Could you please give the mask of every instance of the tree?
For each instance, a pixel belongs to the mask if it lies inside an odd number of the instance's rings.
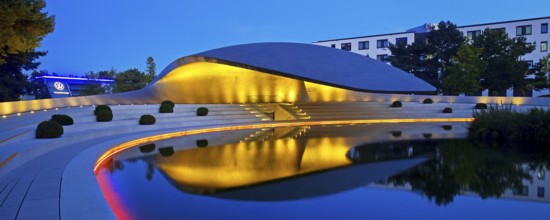
[[[548,66],[550,59],[550,54],[549,54],[539,60],[534,66],[532,70],[535,76],[534,80],[532,84],[535,90],[539,91],[541,90],[550,88],[550,82],[548,77],[548,73],[550,73],[550,66]]]
[[[147,78],[146,74],[142,72],[135,68],[134,68],[118,73],[115,77],[115,85],[114,92],[124,92],[136,90],[140,89],[146,86],[147,82]]]
[[[147,67],[146,68],[147,84],[148,83],[152,81],[153,81],[156,75],[156,64],[153,58],[154,57],[148,57],[146,63]]]
[[[37,68],[40,63],[35,61],[38,57],[43,56],[47,53],[44,52],[28,52],[30,53],[12,54],[4,58],[4,64],[0,64],[0,101],[16,101],[20,100],[20,97],[30,85],[28,82],[27,78],[22,72],[22,70],[32,70]]]
[[[449,91],[452,95],[457,95],[461,93],[472,94],[482,90],[480,82],[480,77],[488,64],[484,61],[479,59],[482,52],[482,48],[477,48],[468,44],[466,44],[459,48],[456,56],[452,60],[454,64],[448,66],[449,75],[444,78],[443,85],[444,90]]]
[[[465,43],[465,39],[461,31],[458,30],[456,25],[448,21],[447,22],[441,21],[438,25],[433,27],[430,31],[426,33],[426,40],[418,39],[410,45],[390,45],[389,48],[392,54],[390,60],[392,65],[412,73],[416,76],[428,82],[437,88],[441,93],[442,83],[443,79],[450,73],[446,69],[451,63],[459,48]]]
[[[96,95],[110,93],[112,90],[111,85],[105,84],[99,81],[99,79],[112,79],[114,78],[116,74],[116,70],[112,69],[108,71],[100,71],[96,73],[92,71],[89,72],[85,74],[85,77],[89,80],[80,92],[79,96]]]
[[[44,36],[53,31],[54,25],[54,18],[41,10],[45,7],[45,0],[4,0],[0,2],[0,101],[15,101],[19,100],[25,89],[29,85],[26,77],[21,70],[32,70],[37,68],[40,63],[33,61],[38,58],[45,55],[46,52],[34,51],[39,45]]]
[[[440,21],[438,25],[432,28],[430,32],[428,32],[426,36],[427,42],[427,49],[426,54],[430,54],[431,58],[426,60],[432,67],[437,70],[438,75],[437,79],[438,83],[438,88],[441,90],[443,79],[449,75],[448,66],[452,64],[452,59],[457,53],[460,47],[465,44],[465,39],[461,31],[457,29],[457,25],[449,21]],[[445,94],[447,92],[441,91]]]
[[[390,43],[389,48],[392,54],[389,58],[392,65],[405,71],[411,73],[436,87],[439,85],[437,75],[437,70],[431,66],[427,61],[426,53],[427,51],[427,46],[425,41],[416,41],[411,44],[412,45],[402,44],[395,45]]]
[[[54,28],[54,17],[41,10],[46,6],[45,0],[4,0],[0,2],[0,29],[0,64],[5,63],[8,56],[16,54],[28,53],[32,53],[40,44],[45,35],[52,32]]]
[[[479,58],[487,63],[487,67],[481,76],[481,84],[484,89],[489,89],[491,95],[497,95],[502,93],[512,86],[516,88],[522,88],[527,85],[526,76],[528,73],[529,64],[520,60],[520,57],[533,51],[535,46],[527,43],[524,37],[511,38],[503,31],[485,29],[481,35],[473,39],[472,45],[479,48],[484,48]]]

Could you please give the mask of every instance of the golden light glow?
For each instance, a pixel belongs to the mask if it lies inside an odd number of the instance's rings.
[[[272,102],[282,102],[281,98],[289,102],[300,99],[301,101],[306,96],[305,87],[302,81],[270,74],[260,72],[248,69],[221,64],[205,62],[196,62],[181,66],[175,69],[153,85],[152,89],[159,91],[161,96],[179,103],[242,103],[251,102],[251,97],[259,101]]]
[[[228,144],[214,148],[194,149],[178,151],[169,157],[156,156],[153,163],[168,176],[175,184],[185,186],[193,186],[213,190],[244,186],[257,183],[279,179],[352,164],[346,157],[346,153],[349,149],[345,138],[338,138],[334,140],[327,138],[315,138],[308,140],[288,138],[284,139],[277,139],[260,142],[243,142],[235,144]]]
[[[323,125],[352,124],[352,123],[359,124],[370,124],[393,123],[419,123],[423,122],[427,123],[432,122],[469,122],[473,120],[473,118],[413,118],[409,119],[371,119],[349,120],[314,121],[301,121],[277,122],[231,126],[226,126],[218,127],[187,130],[157,135],[141,138],[113,146],[112,148],[108,150],[99,157],[94,167],[94,172],[97,173],[100,167],[118,153],[126,149],[146,143],[175,137],[213,132],[235,130],[255,129],[281,127],[300,126]]]

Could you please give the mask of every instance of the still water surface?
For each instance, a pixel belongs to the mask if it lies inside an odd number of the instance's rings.
[[[550,156],[547,152],[518,152],[514,150],[496,150],[464,140],[465,125],[461,123],[449,124],[424,123],[418,124],[357,125],[295,127],[223,132],[180,137],[137,146],[120,153],[98,172],[97,178],[109,204],[119,218],[142,219],[418,219],[550,219],[550,177],[548,171]]]

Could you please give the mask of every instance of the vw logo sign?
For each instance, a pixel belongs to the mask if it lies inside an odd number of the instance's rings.
[[[54,82],[54,83],[53,85],[56,90],[60,91],[64,90],[64,84],[60,82]]]

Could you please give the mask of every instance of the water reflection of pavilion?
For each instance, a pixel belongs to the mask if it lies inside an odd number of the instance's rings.
[[[295,197],[306,197],[360,187],[368,183],[399,173],[424,161],[427,155],[436,154],[433,146],[428,148],[418,145],[406,144],[406,139],[416,139],[420,137],[425,140],[434,137],[446,137],[451,134],[438,124],[430,124],[407,130],[403,125],[370,126],[370,125],[282,128],[235,132],[229,137],[221,135],[215,137],[203,136],[186,137],[154,143],[157,149],[173,148],[173,152],[166,154],[143,152],[140,158],[155,166],[172,184],[183,191],[202,194],[216,194],[212,196],[240,199],[269,200],[293,199]],[[361,146],[385,140],[402,140],[399,145]],[[134,152],[127,152],[117,156],[117,159],[128,159],[137,154],[134,148]],[[301,187],[300,194],[282,193],[290,188]],[[221,144],[220,139],[230,143]],[[399,130],[399,137],[394,133]],[[433,134],[426,138],[426,133]],[[257,196],[264,195],[263,199]]]

